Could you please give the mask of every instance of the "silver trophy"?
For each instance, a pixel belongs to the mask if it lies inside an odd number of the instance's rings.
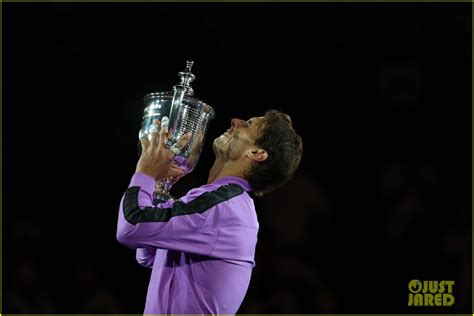
[[[173,159],[173,163],[184,169],[186,174],[192,172],[200,156],[204,143],[205,138],[210,121],[215,115],[213,108],[199,99],[193,97],[194,92],[190,84],[196,77],[190,72],[194,61],[187,61],[186,70],[177,74],[181,82],[173,87],[173,91],[151,93],[146,95],[144,98],[145,107],[141,130],[139,134],[139,138],[146,137],[150,137],[152,132],[156,131],[156,127],[153,123],[156,118],[160,121],[159,130],[166,121],[166,118],[169,118],[168,124],[169,136],[166,146],[172,150],[176,155]],[[154,193],[154,204],[164,202],[171,198],[170,190],[176,179],[171,178],[167,178],[158,181]],[[181,137],[190,131],[191,137],[185,146],[179,151],[177,144]]]

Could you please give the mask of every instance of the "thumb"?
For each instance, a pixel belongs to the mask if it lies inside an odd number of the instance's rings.
[[[169,168],[168,176],[170,177],[179,178],[185,175],[185,171],[179,167],[171,166],[170,170]]]

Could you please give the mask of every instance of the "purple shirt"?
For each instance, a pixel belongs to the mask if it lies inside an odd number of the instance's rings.
[[[255,266],[254,257],[259,225],[253,201],[247,192],[251,190],[249,183],[244,179],[237,177],[225,177],[190,191],[182,198],[161,203],[154,207],[152,201],[155,179],[142,173],[135,173],[121,202],[118,221],[117,236],[118,242],[136,250],[137,261],[144,266],[153,268],[147,294],[145,314],[235,314],[243,301],[250,281],[252,268]]]

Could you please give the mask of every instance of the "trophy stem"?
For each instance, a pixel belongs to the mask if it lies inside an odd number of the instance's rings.
[[[173,184],[173,182],[171,178],[166,178],[161,180],[157,181],[154,192],[153,204],[156,206],[157,204],[167,202],[170,198],[174,198],[170,195],[170,190]]]

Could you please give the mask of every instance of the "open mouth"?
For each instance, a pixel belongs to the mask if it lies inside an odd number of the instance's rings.
[[[229,129],[221,135],[224,136],[224,135],[229,138],[231,137],[233,132],[234,132],[234,129],[233,128],[229,128]]]

